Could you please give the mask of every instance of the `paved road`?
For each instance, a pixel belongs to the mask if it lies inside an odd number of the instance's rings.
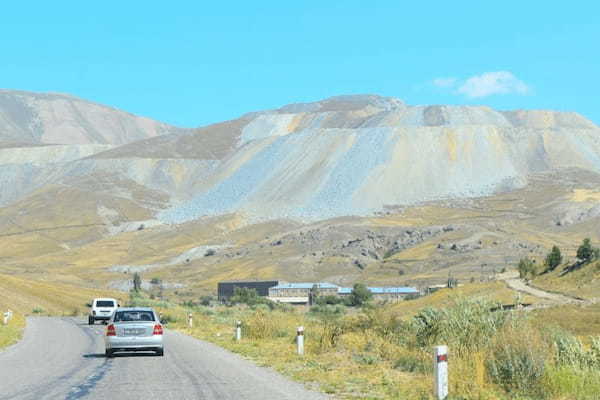
[[[0,353],[0,399],[63,399],[67,400],[86,399],[202,399],[245,399],[249,400],[326,399],[325,395],[309,391],[269,369],[258,367],[238,356],[216,346],[175,332],[165,331],[165,357],[146,356],[139,354],[126,355],[108,359],[104,357],[103,336],[104,326],[89,326],[82,320],[71,318],[58,318],[39,317],[28,319],[24,339],[14,346]]]

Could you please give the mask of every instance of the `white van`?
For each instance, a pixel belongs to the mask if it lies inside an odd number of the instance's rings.
[[[92,325],[98,320],[104,321],[108,321],[119,306],[117,299],[107,298],[98,298],[94,299],[91,305],[90,313],[88,319],[88,324]]]

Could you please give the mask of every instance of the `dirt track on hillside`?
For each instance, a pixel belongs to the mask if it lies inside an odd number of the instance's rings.
[[[563,294],[550,292],[537,288],[528,285],[524,280],[519,278],[517,271],[510,271],[499,278],[504,281],[505,281],[508,287],[518,292],[524,293],[544,300],[541,304],[554,305],[559,305],[572,304],[583,305],[589,303],[583,300],[568,296]]]

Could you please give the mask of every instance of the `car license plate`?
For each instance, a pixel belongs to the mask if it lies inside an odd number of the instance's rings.
[[[130,336],[135,336],[143,334],[144,330],[145,329],[127,328],[124,330],[125,335]]]

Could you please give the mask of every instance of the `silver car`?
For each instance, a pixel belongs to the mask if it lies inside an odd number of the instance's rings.
[[[162,357],[164,353],[163,338],[163,327],[155,311],[151,308],[135,307],[137,308],[118,308],[111,317],[106,329],[105,342],[105,351],[106,357],[111,357],[117,352],[126,352],[149,351],[153,352]]]

